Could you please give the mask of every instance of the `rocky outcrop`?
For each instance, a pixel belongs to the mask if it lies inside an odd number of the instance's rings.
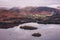
[[[26,30],[34,30],[39,29],[37,27],[27,26],[22,26],[19,28]]]

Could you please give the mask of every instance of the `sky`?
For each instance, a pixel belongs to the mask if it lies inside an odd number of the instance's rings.
[[[40,6],[53,5],[60,5],[60,0],[0,0],[0,7],[20,7],[33,6]]]

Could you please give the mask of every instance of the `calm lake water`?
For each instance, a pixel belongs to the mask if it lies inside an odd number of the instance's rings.
[[[43,24],[31,23],[24,23],[26,24],[21,24],[17,26],[13,27],[15,28],[4,29],[0,29],[0,40],[60,40],[60,25],[58,24]],[[26,25],[36,27],[39,29],[35,30],[27,30],[21,29],[18,27]],[[43,36],[39,37],[35,37],[31,35],[34,33],[39,33]]]

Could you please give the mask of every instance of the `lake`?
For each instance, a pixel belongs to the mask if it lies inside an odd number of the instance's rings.
[[[32,23],[24,23],[26,24],[21,24],[17,26],[13,27],[15,28],[4,29],[0,29],[0,40],[60,40],[60,25],[58,24],[44,24]],[[27,26],[25,25],[30,26],[37,27],[39,29],[33,30],[28,30],[20,29],[20,26],[25,26],[23,25]],[[31,35],[34,33],[40,33],[42,35],[39,37],[35,37]]]

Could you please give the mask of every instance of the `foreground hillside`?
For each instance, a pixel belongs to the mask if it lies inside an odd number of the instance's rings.
[[[4,9],[0,8],[0,22],[8,22],[8,23],[12,22],[10,23],[14,22],[18,22],[21,21],[19,22],[24,22],[26,21],[24,20],[29,21],[33,22],[35,19],[36,23],[38,21],[56,21],[60,20],[59,16],[60,18],[60,11],[59,13],[58,9],[51,8],[47,7],[28,7],[20,9],[15,7],[14,8],[8,9],[2,8]],[[17,20],[18,20],[18,21],[17,21]]]
[[[60,24],[60,10],[54,8],[46,7],[30,7],[20,8],[22,9],[15,7],[10,9],[4,8],[0,8],[0,26],[3,27],[1,26],[5,25],[4,28],[8,23],[9,25],[7,26],[12,26],[20,24],[31,22],[36,22],[42,24],[40,23],[47,24]],[[13,25],[13,24],[14,24],[15,25]]]

